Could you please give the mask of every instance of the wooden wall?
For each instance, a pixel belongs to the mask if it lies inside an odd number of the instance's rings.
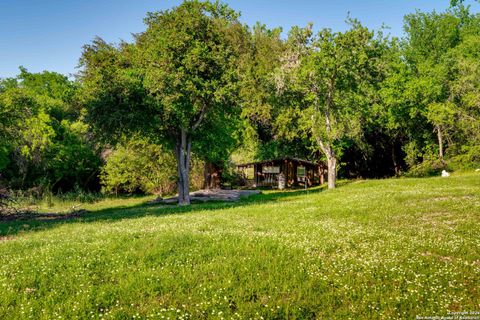
[[[299,166],[305,167],[306,181],[308,187],[323,183],[324,179],[323,180],[324,169],[319,165],[303,164],[290,159],[283,160],[279,160],[270,162],[259,163],[255,163],[245,166],[236,168],[239,172],[243,172],[242,170],[253,167],[254,171],[254,175],[253,180],[246,179],[245,183],[247,186],[258,187],[263,187],[267,186],[276,187],[278,186],[278,173],[264,173],[262,169],[267,166],[273,166],[280,167],[280,173],[285,174],[287,187],[304,186],[304,182],[300,180],[297,174],[297,170]]]

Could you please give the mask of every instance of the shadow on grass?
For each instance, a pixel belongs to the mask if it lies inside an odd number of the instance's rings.
[[[164,216],[181,214],[185,214],[197,211],[210,211],[233,208],[238,208],[258,204],[285,200],[289,198],[301,195],[316,194],[325,190],[326,186],[324,185],[308,189],[297,189],[282,191],[273,191],[250,196],[242,199],[236,202],[225,202],[215,201],[187,206],[149,204],[145,202],[134,206],[121,206],[87,212],[79,215],[75,214],[70,217],[59,215],[58,218],[52,218],[51,214],[48,215],[49,219],[44,219],[45,215],[37,215],[31,219],[27,219],[6,221],[0,221],[0,239],[12,239],[14,235],[53,228],[58,225],[72,223],[107,222],[128,219],[133,219],[148,216]],[[337,186],[347,185],[350,181],[340,181]]]

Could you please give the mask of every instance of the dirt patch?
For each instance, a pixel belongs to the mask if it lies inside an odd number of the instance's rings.
[[[437,228],[439,227],[454,230],[457,225],[462,222],[463,218],[461,215],[455,214],[448,212],[432,212],[428,213],[425,213],[420,216],[419,221],[426,226]]]
[[[0,215],[0,221],[22,221],[29,220],[46,221],[50,221],[65,220],[77,218],[82,216],[88,213],[88,211],[83,209],[65,213],[37,213],[28,211],[26,212],[17,212],[5,215]]]
[[[421,217],[421,220],[428,221],[432,219],[450,219],[454,218],[454,214],[444,211],[446,212],[439,211],[441,212],[431,212],[423,213]]]
[[[258,190],[232,190],[214,189],[209,190],[201,190],[190,193],[190,200],[194,203],[201,203],[211,201],[219,201],[230,202],[239,201],[241,198],[248,197],[255,194],[259,194],[261,192]],[[158,198],[148,203],[150,204],[176,204],[178,201],[178,197],[172,197],[166,199]]]
[[[459,200],[466,200],[474,198],[475,197],[468,195],[464,195],[466,196],[447,196],[431,198],[430,200],[433,201],[442,201]]]
[[[446,263],[449,262],[453,261],[453,258],[449,256],[445,256],[434,253],[428,252],[429,251],[421,253],[422,256],[427,257],[432,257],[437,259],[441,261]]]

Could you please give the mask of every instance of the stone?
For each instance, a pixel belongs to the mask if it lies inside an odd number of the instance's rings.
[[[280,190],[284,190],[286,186],[286,177],[284,173],[283,172],[278,175],[278,189]]]
[[[148,202],[148,204],[159,204],[164,202],[164,199],[162,197],[158,196],[157,198],[153,200]]]
[[[210,189],[208,190],[201,190],[194,192],[190,193],[190,199],[194,202],[221,201],[237,201],[244,197],[247,197],[255,194],[259,194],[261,192],[257,190],[236,190]],[[177,196],[165,199],[160,198],[150,202],[150,204],[175,204],[178,200]]]

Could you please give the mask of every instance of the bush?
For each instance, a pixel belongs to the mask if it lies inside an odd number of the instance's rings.
[[[12,210],[13,199],[12,198],[7,190],[3,188],[0,188],[0,215],[4,215],[10,213]]]
[[[175,190],[176,172],[176,164],[175,159],[172,153],[166,151],[160,146],[136,139],[132,140],[117,146],[107,158],[106,163],[102,170],[100,177],[103,186],[102,191],[113,194],[130,193],[165,194],[170,194]]]
[[[147,194],[168,195],[174,193],[177,187],[177,165],[173,153],[159,146],[137,138],[136,138],[118,145],[106,158],[106,163],[101,172],[100,177],[103,192],[110,194],[127,194],[140,193]],[[190,170],[190,186],[192,191],[203,188],[204,178],[204,162],[192,155]]]
[[[440,160],[424,160],[422,163],[412,166],[404,176],[411,177],[424,177],[437,176],[441,174],[442,170],[450,171],[450,168],[445,161]]]
[[[459,154],[451,156],[449,163],[451,167],[458,170],[463,169],[475,169],[480,168],[480,146],[461,146]]]
[[[102,194],[98,192],[91,192],[83,190],[82,188],[77,185],[76,184],[75,189],[71,191],[63,194],[57,194],[56,196],[59,200],[66,201],[85,203],[93,203],[101,200],[105,198],[106,197]]]
[[[234,164],[230,163],[224,167],[224,168],[222,172],[222,186],[225,187],[229,186],[229,187],[233,188],[240,187],[244,187],[245,185],[244,177],[238,172],[237,172]]]

